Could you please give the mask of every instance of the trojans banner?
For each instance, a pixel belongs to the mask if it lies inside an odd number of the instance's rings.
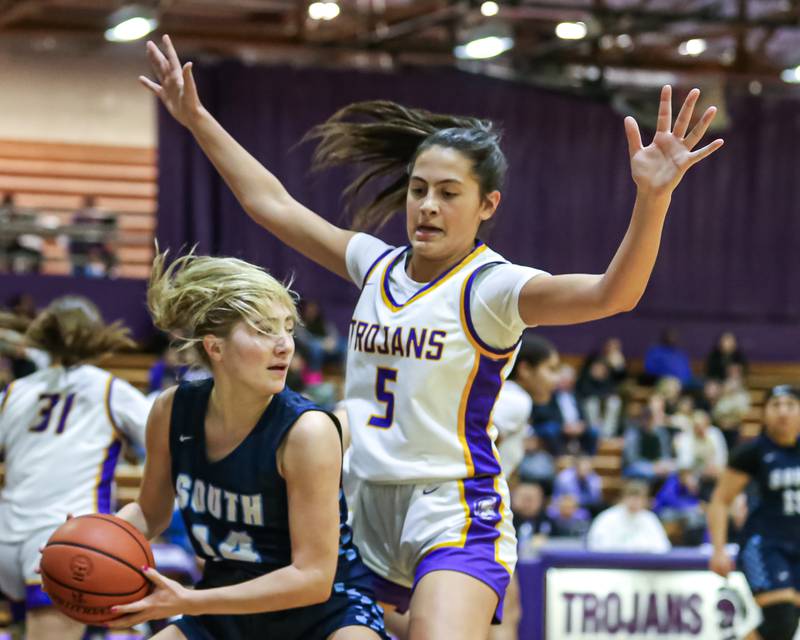
[[[614,569],[549,568],[546,574],[546,639],[551,640],[600,640],[624,638],[628,640],[683,640],[692,638],[704,640],[738,640],[760,623],[761,615],[742,574],[734,571],[726,581],[710,571],[663,571]]]

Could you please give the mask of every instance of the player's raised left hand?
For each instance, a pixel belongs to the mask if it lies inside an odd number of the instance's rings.
[[[106,623],[111,628],[128,628],[153,619],[164,619],[181,614],[191,613],[192,590],[186,588],[179,583],[162,575],[153,568],[143,568],[144,575],[154,584],[154,591],[147,596],[135,602],[125,605],[116,606],[111,608],[112,613],[120,614],[120,617]]]
[[[691,130],[687,133],[694,109],[701,92],[697,89],[691,89],[672,127],[671,87],[667,85],[662,88],[655,136],[648,146],[643,146],[638,125],[635,119],[630,116],[626,117],[624,123],[629,148],[632,176],[640,193],[657,196],[667,196],[673,191],[689,168],[714,152],[723,145],[723,139],[717,139],[707,145],[695,150],[694,149],[703,137],[716,114],[716,107],[709,107]]]

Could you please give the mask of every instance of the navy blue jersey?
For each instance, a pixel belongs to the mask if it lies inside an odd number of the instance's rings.
[[[731,469],[748,474],[752,479],[749,506],[749,515],[745,527],[745,536],[760,535],[765,539],[795,541],[800,541],[800,439],[794,446],[786,447],[779,446],[766,435],[762,434],[756,439],[737,448],[731,456],[729,463]]]
[[[172,462],[172,477],[184,523],[197,555],[211,562],[229,561],[253,576],[291,565],[291,550],[286,483],[277,470],[277,452],[289,431],[304,412],[321,410],[317,405],[287,388],[275,395],[256,425],[236,449],[220,460],[211,463],[206,456],[205,420],[213,379],[182,383],[175,392],[170,427],[170,447]],[[338,577],[358,557],[347,523],[347,509],[343,494],[340,490],[340,544]],[[338,420],[331,416],[338,428]]]

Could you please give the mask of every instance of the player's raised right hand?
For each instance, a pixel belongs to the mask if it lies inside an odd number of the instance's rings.
[[[193,119],[203,111],[203,107],[198,95],[192,72],[192,63],[188,62],[182,66],[172,43],[168,35],[164,35],[162,39],[163,52],[153,41],[148,41],[146,47],[149,61],[157,83],[144,76],[139,76],[140,82],[155,95],[159,98],[170,113],[178,122],[188,127]]]
[[[709,562],[709,569],[715,573],[723,577],[727,577],[729,573],[733,570],[733,563],[729,555],[724,550],[720,550],[714,552]]]

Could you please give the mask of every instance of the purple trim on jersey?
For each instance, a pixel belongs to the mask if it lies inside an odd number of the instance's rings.
[[[25,585],[25,609],[31,609],[54,606],[48,595],[42,590],[42,586],[39,584]]]
[[[391,261],[382,278],[381,285],[386,296],[393,306],[398,307],[403,307],[424,292],[434,286],[452,271],[463,264],[465,260],[471,257],[477,249],[481,247],[484,243],[478,239],[470,254],[460,261],[449,268],[437,277],[418,290],[403,304],[398,303],[393,297],[389,288],[390,275],[393,269],[404,255],[411,250],[410,246],[405,248]]]
[[[464,420],[465,437],[473,465],[473,476],[494,476],[501,473],[501,467],[494,454],[492,441],[487,431],[492,411],[503,382],[502,370],[508,362],[508,358],[495,359],[480,355],[478,369],[469,389],[465,410]]]
[[[367,567],[371,575],[373,593],[376,601],[394,606],[397,612],[401,614],[408,610],[412,593],[412,589],[399,585],[384,578]]]
[[[363,279],[361,286],[362,290],[366,284],[370,276],[375,268],[385,256],[389,254],[394,248],[389,248],[380,255],[371,265],[367,271]]]
[[[500,509],[501,497],[494,489],[495,477],[466,478],[463,482],[465,499],[470,511],[469,524],[464,547],[441,547],[426,555],[418,565],[415,573],[414,588],[425,575],[434,571],[445,570],[455,571],[466,574],[485,583],[497,593],[499,599],[493,622],[499,623],[502,619],[504,596],[510,580],[508,570],[496,560],[496,542],[501,534],[497,527],[501,520]]]
[[[114,440],[107,450],[97,487],[97,509],[98,513],[111,513],[111,486],[113,481],[115,469],[121,448],[121,440]]]
[[[512,354],[516,349],[519,341],[507,349],[500,349],[490,346],[481,339],[473,323],[471,313],[471,290],[475,279],[480,272],[489,267],[500,264],[508,264],[501,261],[496,261],[484,264],[475,269],[466,281],[463,299],[464,305],[464,312],[467,328],[472,337],[482,349],[499,356],[506,356]]]

